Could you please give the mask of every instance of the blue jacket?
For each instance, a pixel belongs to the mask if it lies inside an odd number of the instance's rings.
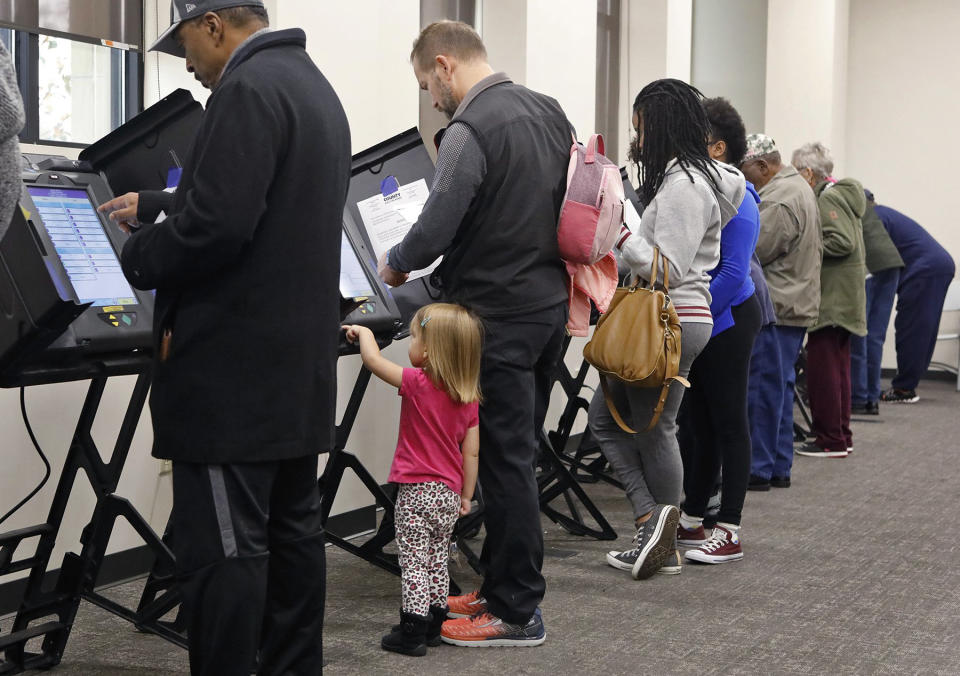
[[[889,207],[877,205],[874,208],[903,260],[905,267],[901,273],[900,284],[914,278],[940,276],[953,277],[955,270],[954,261],[947,251],[917,222],[903,214]]]
[[[755,291],[755,286],[751,276],[751,259],[755,250],[760,228],[758,204],[760,199],[753,185],[748,181],[746,185],[746,193],[735,215],[722,230],[720,242],[720,264],[709,273],[712,280],[710,285],[711,301],[710,309],[714,319],[712,335],[716,335],[733,326],[732,307],[746,301]]]

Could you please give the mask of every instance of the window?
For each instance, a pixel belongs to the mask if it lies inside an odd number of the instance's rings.
[[[123,96],[113,96],[114,78],[117,64],[122,58],[121,50],[41,34],[39,38],[38,80],[39,112],[39,138],[48,141],[75,143],[90,143],[109,133],[123,117],[123,112],[118,108]],[[117,85],[123,90],[122,76]]]
[[[0,38],[13,56],[28,119],[20,138],[21,142],[83,147],[96,141],[134,116],[142,107],[141,77],[143,56],[137,51],[103,46],[99,41],[77,40],[57,35],[38,34],[19,30],[0,29]]]

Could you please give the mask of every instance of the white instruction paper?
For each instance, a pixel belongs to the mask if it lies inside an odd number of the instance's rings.
[[[377,260],[388,250],[403,240],[418,218],[429,195],[429,190],[424,178],[414,182],[400,186],[398,191],[384,197],[381,193],[356,203]],[[429,275],[439,263],[439,259],[426,268],[409,272],[409,281]]]

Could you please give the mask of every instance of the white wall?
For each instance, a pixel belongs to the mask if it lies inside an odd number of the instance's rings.
[[[915,219],[949,251],[956,261],[960,261],[960,235],[950,197],[955,189],[956,160],[960,146],[955,130],[960,119],[960,93],[957,67],[960,62],[960,42],[956,39],[960,23],[960,4],[951,0],[914,0],[908,4],[896,0],[850,0],[846,165],[849,173],[875,192],[879,203],[893,207]],[[934,359],[956,363],[956,342],[938,346]],[[956,331],[960,326],[960,317],[945,316],[940,331]],[[884,367],[894,367],[892,330],[885,351]]]
[[[773,137],[788,161],[793,151],[804,143],[818,139],[830,147],[837,159],[837,173],[843,173],[845,141],[845,98],[848,0],[810,0],[806,2],[791,0],[769,0],[768,9],[765,132]]]
[[[741,115],[748,133],[763,129],[765,108],[767,5],[767,0],[727,0],[721,4],[714,0],[695,0],[693,7],[693,29],[691,83],[703,92],[707,98],[721,96],[728,99]]]
[[[597,11],[595,3],[581,0],[527,0],[526,69],[524,85],[556,98],[582,138],[595,130],[596,44]]]

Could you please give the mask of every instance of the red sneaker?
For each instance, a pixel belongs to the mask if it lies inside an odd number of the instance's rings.
[[[678,524],[677,529],[677,545],[685,547],[697,547],[709,541],[702,525],[692,530],[687,529]]]
[[[694,549],[688,550],[685,554],[685,558],[694,562],[713,564],[725,563],[740,560],[744,557],[740,544],[738,533],[730,530],[718,524],[713,530],[711,538],[705,543]]]
[[[480,595],[479,591],[474,591],[467,594],[459,596],[448,596],[448,603],[449,608],[448,613],[448,618],[468,618],[479,613],[486,612],[487,608],[486,600]]]
[[[479,613],[467,619],[459,620],[449,620],[442,625],[441,640],[448,644],[465,647],[534,647],[545,643],[546,633],[540,609],[538,607],[533,615],[524,625],[508,623],[487,612]]]

